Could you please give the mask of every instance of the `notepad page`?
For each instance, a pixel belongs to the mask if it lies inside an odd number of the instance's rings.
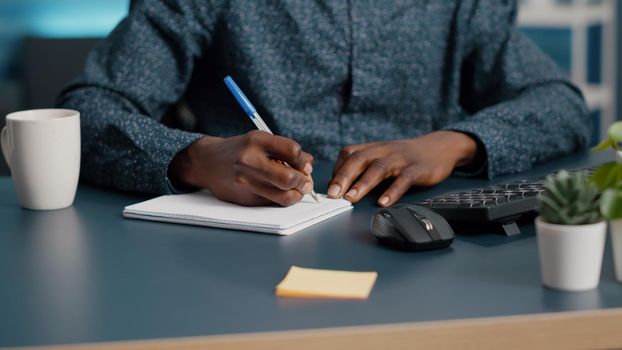
[[[140,203],[126,207],[123,213],[124,217],[226,228],[281,234],[290,234],[352,208],[351,203],[342,199],[329,199],[324,195],[320,195],[320,202],[316,203],[309,195],[305,196],[302,201],[288,207],[273,206],[253,207],[247,207],[221,201],[216,198],[208,191],[206,190],[188,194],[162,196]]]

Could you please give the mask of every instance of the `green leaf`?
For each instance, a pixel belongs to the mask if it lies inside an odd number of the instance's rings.
[[[607,188],[616,187],[622,183],[622,165],[615,162],[611,162],[603,164],[596,169],[592,174],[590,178],[590,181],[595,184],[598,189],[602,191]]]
[[[578,221],[579,218],[575,216],[571,216],[570,214],[565,211],[562,211],[558,213],[558,214],[561,220],[560,224],[572,225],[576,225]]]
[[[539,197],[540,206],[539,210],[543,220],[547,222],[568,225],[593,223],[601,220],[601,216],[599,204],[599,199],[600,193],[594,182],[589,176],[587,171],[570,173],[562,169],[558,174],[546,177],[545,184],[546,193]],[[602,183],[616,183],[617,176],[617,172],[610,170],[618,168],[610,167],[609,171],[601,170]],[[622,174],[622,166],[619,173]]]
[[[599,143],[599,144],[593,147],[592,148],[593,151],[600,151],[608,149],[616,149],[616,142],[613,140],[609,138],[607,138]]]
[[[554,223],[562,223],[560,219],[560,214],[564,209],[560,206],[546,194],[539,197],[540,206],[539,210],[541,214],[547,222]]]
[[[613,122],[608,129],[608,133],[609,139],[610,139],[616,144],[620,142],[622,142],[622,122],[618,121],[619,122]]]
[[[551,196],[551,200],[555,201],[563,205],[568,205],[569,203],[568,199],[562,193],[568,193],[566,189],[562,188],[563,184],[562,182],[556,182],[554,176],[549,176],[546,180],[545,188]]]
[[[605,218],[610,219],[617,219],[622,218],[622,189],[618,188],[610,188],[603,192],[600,198],[600,211]]]

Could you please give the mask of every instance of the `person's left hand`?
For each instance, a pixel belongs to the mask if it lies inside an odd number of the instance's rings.
[[[463,133],[450,131],[436,131],[414,139],[367,143],[345,147],[340,153],[335,165],[327,196],[334,198],[343,197],[352,202],[357,202],[382,181],[391,177],[395,178],[392,184],[380,197],[378,204],[383,207],[392,205],[413,185],[429,186],[439,183],[448,177],[455,167],[469,164],[475,156],[477,149],[477,143],[473,138]]]

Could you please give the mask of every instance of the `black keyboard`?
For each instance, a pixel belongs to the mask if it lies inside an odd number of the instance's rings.
[[[544,185],[545,177],[536,177],[503,183],[457,192],[453,192],[430,198],[416,204],[433,209],[447,220],[451,222],[467,223],[471,222],[484,223],[488,222],[501,224],[507,235],[512,235],[520,232],[515,222],[526,214],[533,214],[538,206],[538,196],[545,192]],[[595,167],[575,169],[571,171],[587,170],[591,172]]]

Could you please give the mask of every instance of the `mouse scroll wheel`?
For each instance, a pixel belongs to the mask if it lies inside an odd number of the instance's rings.
[[[423,218],[422,217],[421,222],[424,226],[427,231],[431,231],[435,228],[434,227],[432,223],[429,219],[425,218]]]

